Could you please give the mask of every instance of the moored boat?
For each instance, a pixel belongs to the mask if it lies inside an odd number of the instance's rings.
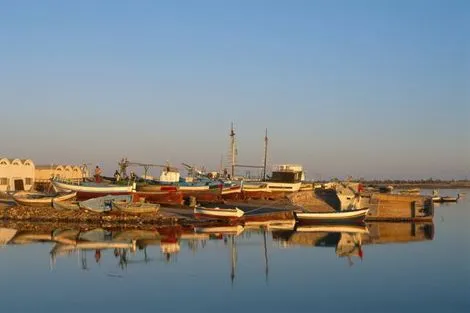
[[[53,179],[52,184],[56,190],[62,190],[77,191],[77,199],[81,200],[85,200],[97,197],[108,195],[127,195],[131,193],[134,188],[134,185],[120,185],[97,183],[88,182],[90,183],[73,184]]]
[[[368,227],[364,224],[317,224],[313,225],[307,225],[297,226],[295,229],[296,232],[313,232],[340,233],[369,233]]]
[[[272,171],[270,179],[266,181],[268,188],[271,192],[285,192],[290,193],[299,191],[302,185],[302,182],[305,178],[302,166],[297,164],[283,164],[278,166]],[[306,189],[307,185],[304,184]]]
[[[71,199],[76,196],[76,192],[57,193],[51,194],[44,193],[38,192],[31,192],[21,191],[11,195],[17,204],[24,206],[37,207],[45,207],[52,206],[53,198],[57,201],[65,201]]]
[[[89,199],[84,201],[80,201],[79,204],[80,208],[99,213],[107,212],[112,210],[113,204],[112,206],[113,201],[119,201],[132,202],[132,195],[108,195],[106,196]]]
[[[213,208],[210,208],[198,206],[194,208],[194,215],[199,218],[200,217],[206,217],[220,219],[237,219],[243,216],[245,212],[241,210],[235,207],[236,208],[221,208],[217,207]]]
[[[298,222],[316,222],[320,223],[324,222],[327,223],[332,222],[355,221],[362,221],[365,217],[369,209],[368,208],[364,209],[346,210],[334,212],[294,212],[294,216]]]

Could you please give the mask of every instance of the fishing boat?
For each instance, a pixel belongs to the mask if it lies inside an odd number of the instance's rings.
[[[52,184],[56,190],[60,190],[77,191],[77,199],[81,200],[85,200],[97,197],[108,195],[124,195],[129,194],[133,191],[134,187],[133,185],[121,185],[98,183],[88,182],[84,182],[80,184],[74,184],[53,179]]]
[[[243,216],[245,212],[241,210],[235,207],[236,208],[221,208],[217,207],[213,208],[209,208],[200,206],[196,206],[194,209],[194,213],[195,217],[205,217],[221,219],[237,219]]]
[[[298,222],[319,222],[317,223],[326,222],[324,223],[333,222],[356,221],[362,221],[365,217],[369,209],[368,208],[364,209],[346,210],[334,212],[294,212],[294,216]]]
[[[299,191],[302,185],[302,182],[305,178],[303,171],[303,166],[296,164],[281,164],[283,165],[276,166],[273,170],[270,178],[266,182],[269,190],[273,192],[294,192]]]
[[[38,192],[31,192],[21,191],[11,195],[17,204],[24,206],[37,207],[45,207],[52,206],[53,198],[57,201],[65,201],[71,199],[76,196],[76,192],[58,193],[50,194]]]
[[[108,195],[106,196],[94,198],[79,202],[79,206],[84,209],[95,212],[100,213],[111,211],[113,207],[113,201],[117,201],[132,202],[132,195]]]
[[[158,204],[147,203],[139,202],[135,202],[135,203],[127,201],[112,201],[112,210],[115,211],[120,212],[137,214],[150,213],[156,213],[160,210],[160,205]]]

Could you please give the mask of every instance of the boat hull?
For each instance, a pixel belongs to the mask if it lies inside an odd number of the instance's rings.
[[[237,208],[233,209],[208,208],[202,207],[195,207],[194,210],[194,216],[197,218],[209,218],[216,219],[231,220],[235,220],[239,219],[244,215],[243,211]]]
[[[107,194],[120,194],[132,192],[134,186],[127,186],[109,185],[105,184],[101,185],[100,184],[90,185],[80,185],[70,184],[63,182],[52,180],[52,183],[55,188],[61,190],[67,190],[80,192],[84,193]]]
[[[359,222],[363,221],[369,209],[360,209],[358,210],[351,210],[335,212],[294,212],[295,219],[299,222],[304,223],[334,223],[355,222]]]
[[[53,200],[59,201],[63,201],[71,199],[76,196],[76,192],[71,192],[55,195],[48,195],[44,194],[44,196],[39,198],[28,198],[28,196],[41,195],[40,193],[28,192],[20,192],[13,195],[13,198],[18,205],[33,207],[48,207],[52,206]]]

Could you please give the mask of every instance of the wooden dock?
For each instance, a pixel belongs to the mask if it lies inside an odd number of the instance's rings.
[[[361,199],[361,206],[366,206],[370,208],[366,218],[367,221],[379,220],[402,221],[432,220],[434,213],[434,207],[431,197],[418,195],[406,195],[374,193]]]

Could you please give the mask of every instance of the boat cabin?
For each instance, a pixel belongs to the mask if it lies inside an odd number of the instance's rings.
[[[301,165],[289,164],[284,164],[275,167],[272,172],[272,176],[267,180],[271,182],[294,183],[298,183],[306,179]]]

